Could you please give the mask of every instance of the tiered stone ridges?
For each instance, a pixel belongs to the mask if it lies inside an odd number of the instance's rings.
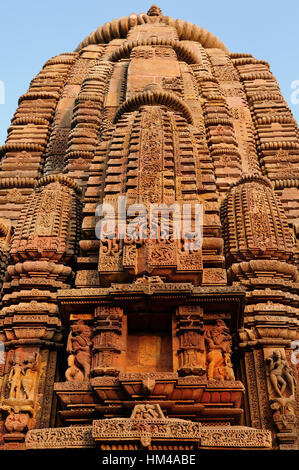
[[[133,408],[133,401],[162,400],[171,414],[223,425],[240,423],[243,415],[242,395],[245,387],[245,424],[272,431],[275,447],[295,446],[292,380],[284,375],[287,385],[280,397],[269,369],[271,361],[287,361],[291,371],[291,341],[298,339],[299,187],[299,130],[267,62],[246,54],[231,54],[219,39],[196,25],[166,16],[154,5],[147,14],[135,14],[104,24],[85,39],[73,53],[64,53],[49,60],[20,99],[1,152],[0,179],[0,283],[1,289],[0,338],[6,345],[6,364],[0,368],[0,437],[0,447],[23,448],[27,429],[50,427],[56,413],[65,424],[91,423],[92,416],[123,416],[124,406]],[[156,221],[157,239],[129,234],[98,239],[99,204],[108,203],[117,210],[119,197],[126,197],[126,207],[141,203],[148,211],[153,204],[203,205],[202,246],[190,250],[186,234],[176,239],[171,225],[169,241],[163,238],[162,221]],[[54,386],[59,398],[58,412],[52,400],[55,376],[61,382]],[[61,365],[56,362],[61,348],[68,353],[68,369],[63,352]],[[128,214],[127,225],[138,214]],[[142,234],[149,234],[143,221]]]

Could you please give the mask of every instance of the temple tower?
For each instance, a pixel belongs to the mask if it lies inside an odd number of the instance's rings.
[[[1,289],[0,339],[5,350],[5,363],[0,366],[0,449],[96,447],[103,449],[249,448],[298,449],[297,410],[298,401],[296,344],[298,340],[299,186],[299,130],[267,62],[246,54],[230,53],[221,41],[201,27],[163,15],[155,4],[147,13],[135,14],[104,24],[82,41],[74,53],[64,53],[47,61],[20,100],[1,151],[0,182],[0,281]]]

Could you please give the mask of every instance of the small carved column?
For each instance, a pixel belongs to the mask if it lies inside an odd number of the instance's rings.
[[[95,318],[94,339],[92,365],[92,375],[105,375],[116,376],[119,374],[121,367],[121,351],[123,350],[122,343],[123,319],[123,309],[116,307],[100,306],[95,309]]]
[[[179,306],[177,311],[176,322],[177,334],[179,338],[179,347],[177,353],[179,361],[179,366],[178,373],[181,375],[203,375],[206,371],[206,359],[203,322],[203,309],[199,306]]]

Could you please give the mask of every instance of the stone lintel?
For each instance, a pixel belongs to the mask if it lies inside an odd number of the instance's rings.
[[[146,421],[143,423],[137,420],[113,418],[112,419],[96,420],[89,426],[83,426],[37,429],[31,430],[27,433],[25,445],[27,449],[50,449],[93,448],[100,444],[116,442],[126,444],[143,441],[146,447],[147,442],[163,441],[163,437],[172,442],[194,442],[198,448],[213,449],[271,449],[272,443],[270,431],[256,429],[243,426],[223,426],[219,427],[205,426],[190,421],[175,419],[153,420],[150,425],[145,426]]]

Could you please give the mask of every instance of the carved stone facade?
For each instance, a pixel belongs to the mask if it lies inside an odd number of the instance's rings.
[[[156,5],[147,12],[106,23],[85,39],[73,53],[65,53],[49,60],[21,98],[1,151],[0,182],[0,276],[1,298],[0,323],[0,381],[0,449],[98,448],[103,450],[124,449],[298,449],[298,355],[299,244],[298,127],[266,62],[247,54],[230,53],[220,40],[199,26],[163,15]]]

